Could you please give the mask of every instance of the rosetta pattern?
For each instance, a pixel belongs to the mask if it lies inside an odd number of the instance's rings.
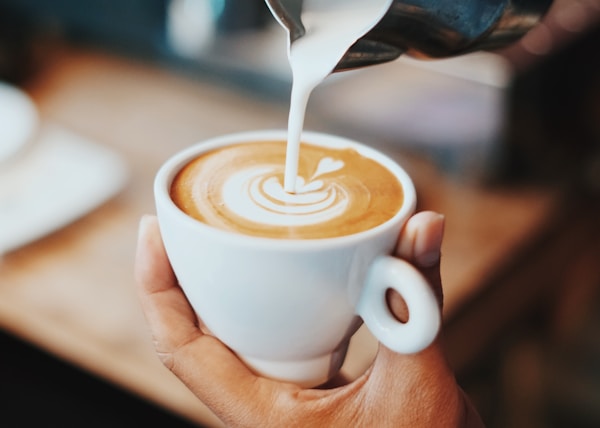
[[[308,180],[298,175],[296,181],[296,193],[289,193],[285,191],[280,179],[281,173],[281,168],[276,166],[253,166],[242,170],[229,177],[223,185],[222,196],[224,204],[235,214],[251,222],[277,226],[300,226],[323,223],[344,214],[349,206],[349,193],[343,186],[331,180],[321,179],[322,176],[340,169],[344,166],[344,162],[327,157],[321,159],[315,173]]]

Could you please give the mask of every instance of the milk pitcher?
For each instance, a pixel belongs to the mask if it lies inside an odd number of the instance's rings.
[[[517,40],[538,23],[551,4],[550,0],[393,0],[383,18],[369,31],[352,45],[336,66],[334,72],[392,61],[404,53],[416,57],[427,57],[436,58],[449,57],[480,50],[489,50],[509,45]],[[301,16],[303,0],[265,0],[277,20],[289,30],[290,39],[292,43],[304,34]]]

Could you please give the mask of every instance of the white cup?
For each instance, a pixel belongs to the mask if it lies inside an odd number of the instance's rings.
[[[232,349],[252,370],[261,375],[310,387],[324,383],[338,372],[344,360],[350,339],[363,320],[373,335],[386,346],[399,353],[415,353],[427,347],[436,337],[440,323],[440,307],[426,279],[410,263],[391,256],[401,228],[414,211],[416,203],[415,189],[410,178],[402,168],[386,156],[368,147],[341,137],[309,132],[303,133],[303,141],[316,145],[341,148],[351,147],[384,166],[395,175],[403,187],[404,199],[402,207],[394,217],[377,227],[356,234],[333,238],[296,240],[264,238],[228,232],[211,227],[185,214],[170,200],[169,189],[175,174],[187,163],[202,153],[224,146],[251,141],[286,140],[286,131],[273,130],[248,132],[222,136],[199,143],[175,155],[162,166],[156,177],[154,187],[158,220],[166,251],[179,282],[190,303],[209,331]],[[410,319],[405,323],[397,321],[386,304],[386,291],[391,288],[399,292],[407,303]]]

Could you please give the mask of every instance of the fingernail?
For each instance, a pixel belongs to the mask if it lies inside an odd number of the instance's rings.
[[[439,214],[430,220],[430,223],[426,230],[417,235],[414,246],[415,258],[416,263],[421,267],[432,267],[440,262],[441,252],[441,245],[443,237],[444,227],[444,216]]]
[[[148,231],[152,222],[152,218],[153,216],[146,214],[141,217],[138,226],[138,247],[140,246],[139,245],[142,241],[144,239],[148,236]]]
[[[411,258],[413,253],[413,240],[406,236],[398,242],[396,252],[400,257],[407,258]]]

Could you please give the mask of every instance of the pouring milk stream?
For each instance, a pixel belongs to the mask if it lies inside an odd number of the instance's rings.
[[[380,21],[390,7],[392,0],[304,0],[303,5],[302,21],[306,30],[306,34],[290,44],[288,37],[288,56],[292,72],[293,81],[288,122],[288,135],[284,181],[284,190],[289,193],[296,193],[299,151],[305,112],[311,92],[319,84],[329,75],[350,47]]]

